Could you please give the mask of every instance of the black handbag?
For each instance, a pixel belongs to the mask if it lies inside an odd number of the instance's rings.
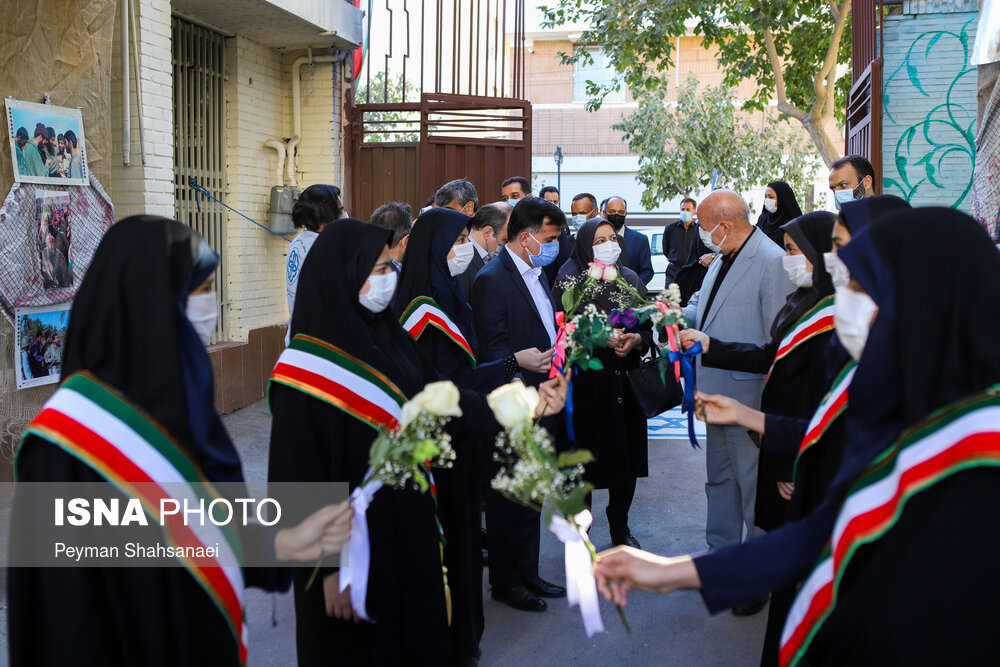
[[[683,390],[681,384],[677,381],[672,369],[667,365],[665,373],[661,376],[660,364],[667,360],[658,358],[656,344],[651,346],[651,358],[642,360],[639,367],[627,373],[629,382],[641,410],[647,418],[652,418],[678,406],[683,402]]]

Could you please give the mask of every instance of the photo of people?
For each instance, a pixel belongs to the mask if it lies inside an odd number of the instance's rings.
[[[82,117],[79,110],[5,99],[10,141],[16,181],[24,183],[54,183],[76,185],[88,184],[86,156]]]
[[[70,197],[68,192],[36,190],[36,244],[40,259],[42,281],[45,289],[54,289],[72,287],[73,279],[72,231],[70,224]]]
[[[51,306],[16,309],[16,330],[18,338],[18,345],[15,351],[15,361],[17,384],[17,389],[59,382],[62,365],[63,346],[65,341],[71,304],[65,303],[55,306]]]

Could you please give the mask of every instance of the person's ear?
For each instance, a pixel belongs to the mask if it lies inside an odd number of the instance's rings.
[[[482,228],[482,235],[484,243],[488,242],[495,239],[495,232],[493,228],[487,225]]]
[[[862,181],[863,184],[866,191],[873,191],[874,189],[873,187],[874,183],[873,179],[870,175],[866,175]],[[867,183],[864,182],[867,180]]]
[[[405,253],[407,247],[410,234],[407,234],[401,238],[399,242],[399,245],[402,251]]]
[[[475,213],[474,206],[473,202],[469,201],[462,209],[462,213],[468,216],[472,217]]]

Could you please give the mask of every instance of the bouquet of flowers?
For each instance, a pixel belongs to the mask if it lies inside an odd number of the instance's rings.
[[[423,493],[433,488],[432,468],[450,468],[456,456],[445,428],[450,418],[463,415],[458,403],[460,395],[456,386],[449,380],[429,384],[402,407],[398,422],[392,427],[382,427],[371,447],[369,455],[369,468],[361,483],[351,494],[352,517],[350,538],[347,545],[348,561],[340,570],[340,590],[345,590],[350,584],[352,605],[360,618],[368,620],[365,604],[370,556],[366,511],[378,491],[384,487],[399,489],[411,487]],[[322,563],[318,562],[305,588],[310,589]],[[448,586],[445,571],[445,588],[447,594]]]
[[[579,450],[556,453],[550,434],[532,418],[539,399],[536,390],[515,382],[499,388],[487,396],[488,403],[504,430],[497,438],[495,459],[504,464],[490,485],[509,499],[541,512],[546,525],[564,543],[568,602],[572,606],[579,604],[588,637],[604,630],[600,614],[596,586],[592,568],[597,561],[597,553],[587,534],[592,518],[584,500],[594,486],[583,481],[584,465],[594,460],[590,451]],[[619,614],[626,628],[632,631],[622,608],[618,607]]]

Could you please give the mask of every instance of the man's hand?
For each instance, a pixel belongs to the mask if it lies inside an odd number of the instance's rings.
[[[275,550],[278,560],[307,562],[317,560],[322,556],[341,552],[343,545],[348,541],[351,513],[349,500],[345,500],[339,504],[325,506],[306,518],[295,527],[280,530],[275,537]]]
[[[687,350],[694,346],[699,341],[702,345],[702,349],[703,353],[708,353],[710,345],[710,337],[706,334],[700,331],[693,329],[685,329],[680,332],[680,341],[683,349]]]
[[[553,349],[551,348],[543,352],[534,347],[516,352],[514,356],[517,362],[518,366],[532,372],[539,373],[546,373],[548,372],[552,362]]]
[[[325,576],[323,580],[323,587],[325,607],[327,615],[333,618],[358,622],[358,618],[355,615],[350,599],[350,585],[343,592],[339,592],[339,572]]]
[[[634,349],[641,345],[642,341],[640,334],[630,333],[622,333],[617,338],[617,344],[615,347],[615,354],[620,358],[624,358]]]
[[[540,400],[535,410],[535,419],[556,414],[563,410],[568,394],[568,381],[572,374],[570,369],[566,375],[559,374],[554,378],[539,385],[538,390]]]
[[[702,266],[707,267],[711,264],[715,257],[715,255],[711,253],[706,253],[699,258],[699,262]]]
[[[633,588],[655,592],[665,593],[684,588],[701,588],[701,583],[691,557],[666,558],[626,546],[620,546],[599,554],[595,572],[599,591],[610,601],[623,607],[627,602],[627,594]]]
[[[790,500],[794,492],[794,483],[790,482],[777,482],[779,494],[782,498],[786,500]]]

